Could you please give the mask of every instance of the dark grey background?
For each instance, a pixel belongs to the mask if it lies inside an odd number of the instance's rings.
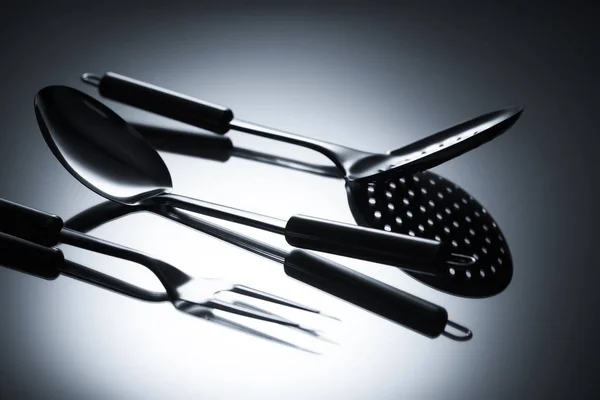
[[[343,317],[344,323],[329,330],[341,344],[319,356],[307,355],[193,319],[165,305],[145,304],[65,278],[46,282],[8,270],[0,270],[0,398],[32,398],[430,398],[434,399],[593,398],[599,387],[593,363],[597,358],[598,253],[592,242],[598,237],[597,189],[599,168],[597,127],[598,53],[597,6],[571,3],[567,6],[540,4],[506,6],[451,4],[442,1],[391,7],[380,5],[283,5],[199,4],[50,4],[4,7],[0,16],[0,196],[68,217],[102,200],[72,178],[51,155],[39,133],[33,111],[33,97],[38,89],[51,84],[66,84],[97,95],[78,81],[81,72],[118,72],[231,107],[240,118],[367,150],[385,151],[474,116],[511,104],[526,107],[521,119],[506,135],[434,170],[471,192],[498,221],[511,247],[516,267],[512,285],[503,293],[486,301],[459,299],[433,291],[395,270],[344,259],[344,263],[446,307],[452,318],[473,328],[475,338],[461,345],[444,339],[429,340],[292,281],[276,265],[151,216],[129,217],[97,231],[98,236],[135,246],[192,268],[201,262],[208,271],[297,299]],[[233,158],[225,164],[166,154],[177,192],[284,218],[299,212],[351,222],[342,182]],[[235,145],[323,161],[308,152],[231,132]],[[167,124],[158,118],[108,102],[127,118]],[[119,261],[108,268],[106,259],[82,256],[73,251],[73,257],[123,274]],[[154,284],[143,271],[133,277]],[[258,235],[280,245],[281,238]]]

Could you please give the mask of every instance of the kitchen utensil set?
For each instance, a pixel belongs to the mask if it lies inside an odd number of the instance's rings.
[[[207,234],[283,265],[285,273],[291,277],[404,326],[425,336],[432,338],[442,335],[454,340],[462,341],[471,337],[470,330],[448,319],[448,312],[443,308],[326,259],[300,250],[286,251],[260,241],[192,216],[174,208],[153,206],[155,212],[161,216]],[[102,224],[130,213],[149,211],[147,206],[130,207],[111,202],[105,202],[82,212],[67,221],[66,225],[72,229],[88,231]]]
[[[214,132],[195,134],[128,123],[109,108],[90,96],[67,86],[47,86],[35,96],[35,113],[44,139],[55,156],[72,175],[91,190],[112,201],[85,211],[64,224],[59,217],[0,199],[0,264],[52,280],[61,273],[137,298],[172,302],[176,308],[194,315],[212,315],[213,308],[286,326],[317,336],[316,332],[282,317],[242,302],[226,302],[214,296],[218,292],[229,291],[317,314],[318,310],[250,288],[213,279],[195,278],[168,264],[140,252],[81,233],[131,212],[152,212],[282,264],[287,275],[431,338],[443,335],[454,340],[465,341],[472,337],[471,331],[450,320],[445,309],[315,254],[296,249],[288,252],[185,213],[180,209],[245,225],[283,235],[291,246],[395,266],[427,285],[450,294],[468,297],[490,297],[503,291],[511,282],[513,265],[508,246],[496,222],[476,200],[455,184],[427,170],[488,142],[508,130],[521,115],[522,109],[513,107],[486,114],[454,126],[404,147],[384,154],[368,153],[235,119],[230,109],[109,72],[104,75],[84,74],[81,80],[97,87],[101,96]],[[359,226],[300,215],[292,216],[288,221],[173,194],[169,170],[156,150],[178,150],[223,161],[234,155],[319,174],[344,178],[351,212]],[[166,289],[166,295],[152,293],[66,260],[56,245],[61,242],[139,263],[150,269]],[[234,148],[229,140],[221,136],[232,129],[316,150],[332,161],[335,167],[322,167],[258,152]],[[256,332],[234,324],[234,328],[251,333]]]
[[[388,233],[378,230],[302,216],[294,216],[286,222],[278,219],[172,194],[171,176],[162,159],[154,148],[126,122],[106,106],[80,91],[64,86],[48,86],[37,93],[35,100],[35,110],[43,136],[56,157],[70,173],[86,186],[107,199],[129,205],[134,205],[143,202],[177,207],[284,235],[290,245],[410,268],[427,273],[438,273],[446,270],[448,264],[459,267],[461,263],[468,264],[474,262],[469,258],[454,254],[441,242]]]
[[[447,293],[471,298],[486,297],[499,293],[507,287],[512,277],[512,261],[509,249],[497,224],[486,210],[470,195],[455,184],[430,171],[424,171],[407,178],[402,178],[379,185],[365,185],[364,190],[353,194],[351,205],[352,214],[359,225],[420,237],[448,242],[459,253],[475,257],[479,261],[469,267],[457,269],[449,267],[446,274],[427,276],[407,270],[414,278],[434,288]],[[324,166],[304,163],[234,146],[228,137],[178,128],[168,128],[131,123],[155,148],[165,151],[224,162],[234,156],[331,177],[337,177]],[[398,196],[394,197],[394,193],[402,193],[404,197]]]
[[[439,290],[452,294],[470,297],[486,297],[499,293],[507,287],[512,277],[512,265],[508,254],[504,254],[501,261],[489,266],[488,257],[485,252],[494,247],[480,245],[470,232],[477,231],[481,220],[473,219],[474,226],[468,228],[451,216],[456,209],[454,203],[446,201],[444,196],[451,197],[462,205],[463,197],[447,196],[453,185],[443,178],[438,181],[438,189],[425,187],[434,177],[420,181],[416,174],[456,157],[489,141],[508,130],[521,116],[522,108],[511,107],[483,115],[443,130],[418,141],[385,154],[372,154],[331,143],[317,140],[235,119],[230,109],[114,73],[109,72],[101,76],[88,73],[82,75],[82,81],[98,88],[101,96],[223,135],[231,129],[312,149],[324,155],[332,161],[346,181],[346,190],[351,212],[359,225],[382,229],[416,237],[442,243],[455,258],[451,262],[439,263],[435,274],[426,274],[416,269],[417,260],[413,259],[413,267],[403,267],[413,277]],[[464,207],[463,211],[479,214],[483,208],[469,195],[466,199],[475,207]],[[429,217],[412,227],[410,221],[424,211]],[[498,248],[494,240],[503,235],[486,236]],[[411,185],[420,187],[407,188],[404,182],[412,179]],[[374,262],[392,263],[371,258]],[[368,195],[378,193],[378,197]],[[405,250],[398,247],[397,252]],[[159,139],[154,131],[154,138]]]

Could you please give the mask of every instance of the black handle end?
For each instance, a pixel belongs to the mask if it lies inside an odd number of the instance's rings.
[[[449,253],[447,246],[442,242],[363,227],[299,215],[290,218],[287,224],[285,233],[287,242],[292,246],[360,259],[368,261],[390,265],[415,272],[436,275],[446,273],[446,264]]]
[[[64,263],[64,258],[63,254],[59,249],[46,247],[0,232],[0,265],[25,273],[49,280],[54,280],[60,275],[60,269]]]
[[[443,308],[365,275],[321,257],[302,251],[294,250],[286,258],[284,262],[284,269],[287,275],[349,302],[431,338],[436,338],[444,331],[448,318],[447,311]]]
[[[210,103],[188,96],[183,95],[166,89],[111,72],[107,72],[100,80],[97,85],[101,96],[160,115],[208,130],[215,133],[224,134],[229,131],[229,124],[234,117],[232,110],[226,107]]]
[[[44,246],[55,246],[59,241],[60,233],[63,227],[63,221],[60,217],[0,198],[0,231]]]

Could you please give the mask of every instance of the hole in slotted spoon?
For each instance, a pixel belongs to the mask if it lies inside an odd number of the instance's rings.
[[[394,182],[379,182],[373,192],[365,190],[363,204],[367,204],[369,196],[375,198],[377,204],[392,204],[396,206],[392,209],[386,209],[386,213],[378,216],[364,211],[359,197],[351,197],[351,210],[357,222],[362,225],[418,237],[445,242],[451,247],[453,253],[471,255],[477,259],[468,279],[464,269],[453,266],[454,276],[449,272],[444,276],[429,276],[406,272],[425,284],[451,294],[468,297],[488,297],[499,293],[507,287],[512,278],[512,261],[503,236],[488,211],[471,196],[460,187],[432,172],[426,171],[413,176],[404,177],[397,180],[401,185],[390,191],[391,186]],[[490,235],[493,228],[495,235]]]

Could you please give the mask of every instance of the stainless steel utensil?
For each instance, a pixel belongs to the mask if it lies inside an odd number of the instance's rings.
[[[290,245],[407,268],[421,273],[436,274],[445,274],[448,264],[458,269],[472,264],[475,259],[450,252],[447,244],[433,240],[424,239],[305,216],[293,216],[287,222],[269,217],[177,195],[171,193],[172,183],[168,169],[159,155],[138,132],[110,109],[86,94],[66,86],[49,86],[39,91],[35,99],[35,111],[41,131],[48,145],[56,157],[68,171],[82,183],[105,198],[127,205],[147,203],[177,207],[284,235]]]
[[[85,210],[66,221],[66,226],[81,231],[87,231],[107,222],[132,213],[149,211],[149,207],[155,208],[154,212],[161,216],[212,236],[283,265],[287,275],[311,286],[317,288],[430,338],[435,338],[442,335],[456,341],[466,341],[473,337],[470,330],[448,319],[448,312],[440,306],[414,296],[394,287],[390,286],[321,257],[298,250],[290,252],[286,251],[192,216],[171,207],[142,206],[128,207],[112,202],[105,202]]]
[[[473,256],[478,262],[460,270],[449,266],[445,275],[429,276],[407,272],[416,279],[446,293],[469,297],[489,297],[502,292],[511,282],[513,270],[512,260],[508,246],[497,224],[489,213],[476,199],[452,182],[430,171],[426,171],[408,177],[377,183],[370,183],[348,193],[349,205],[355,220],[360,225],[449,243],[457,253]],[[235,147],[228,137],[184,129],[165,128],[131,123],[157,150],[186,154],[219,161],[226,161],[232,156],[236,156],[327,176],[337,176],[321,166],[302,163],[268,154]]]
[[[101,96],[208,130],[222,135],[231,129],[312,149],[326,156],[344,173],[347,184],[351,187],[355,184],[362,184],[405,176],[429,169],[477,147],[503,133],[515,123],[522,113],[522,108],[512,107],[486,114],[454,126],[404,147],[381,154],[370,153],[327,142],[305,137],[252,123],[236,119],[230,109],[181,94],[121,75],[109,72],[101,76],[85,72],[81,79],[86,83],[97,86]]]
[[[410,177],[369,185],[362,191],[352,192],[351,210],[355,219],[359,224],[376,228],[435,240],[448,242],[456,252],[472,256],[478,261],[470,267],[459,270],[449,267],[446,275],[430,276],[419,275],[406,271],[410,275],[422,282],[442,291],[460,296],[481,298],[495,295],[503,291],[510,284],[513,273],[512,257],[507,243],[500,229],[488,211],[475,199],[456,184],[430,171],[424,171]]]
[[[145,289],[71,261],[65,259],[53,248],[48,248],[20,238],[0,232],[0,265],[48,280],[55,280],[60,274],[117,293],[136,299],[149,302],[165,302],[170,300],[167,292],[157,292]],[[224,327],[246,334],[299,350],[315,353],[311,350],[253,328],[225,317],[216,314],[212,308],[207,307],[203,309],[199,306],[193,310],[195,316]],[[317,338],[327,340],[317,333],[310,331],[301,331]],[[258,310],[264,313],[269,313],[265,310]]]
[[[56,278],[65,265],[64,256],[59,249],[51,247],[62,243],[140,264],[149,269],[159,280],[167,292],[168,300],[179,310],[193,315],[204,316],[207,309],[216,309],[251,318],[288,326],[303,330],[310,331],[296,323],[242,302],[229,302],[215,297],[217,293],[230,292],[313,313],[320,314],[318,310],[245,286],[228,282],[222,280],[192,277],[172,265],[136,250],[90,236],[68,228],[63,228],[63,222],[60,217],[4,200],[0,198],[0,217],[3,221],[0,232],[2,232],[0,254],[0,263],[49,279]]]

